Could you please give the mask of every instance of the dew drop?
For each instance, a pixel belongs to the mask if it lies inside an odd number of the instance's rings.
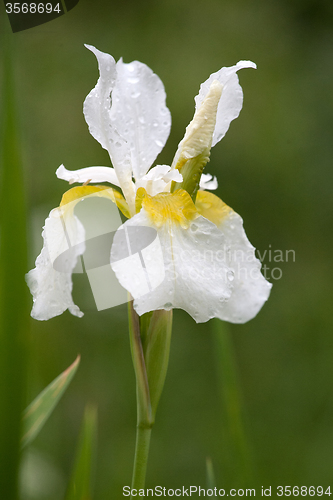
[[[227,276],[227,277],[229,281],[233,281],[234,279],[234,272],[232,271],[228,271]]]

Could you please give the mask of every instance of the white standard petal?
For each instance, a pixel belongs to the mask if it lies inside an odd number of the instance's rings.
[[[199,109],[205,97],[209,91],[211,85],[214,80],[218,80],[222,84],[223,88],[221,98],[218,107],[216,118],[216,123],[212,143],[212,147],[223,138],[229,128],[231,121],[238,117],[242,107],[243,101],[243,92],[238,80],[237,71],[243,68],[256,68],[255,62],[247,61],[240,61],[234,66],[221,68],[218,72],[211,74],[209,78],[203,83],[201,84],[199,94],[195,97],[196,109]]]
[[[72,297],[72,281],[71,274],[77,262],[78,256],[83,254],[85,247],[84,241],[85,237],[83,226],[76,216],[74,216],[70,206],[66,208],[57,208],[52,210],[45,222],[43,233],[44,245],[40,254],[36,260],[36,267],[26,275],[26,280],[32,294],[34,303],[32,309],[31,316],[38,320],[47,320],[61,314],[67,309],[75,316],[82,317],[83,315],[78,306],[74,304]]]
[[[154,225],[144,208],[139,213],[125,223],[122,227],[128,230],[132,227],[153,227],[157,230],[158,242],[146,247],[140,252],[128,259],[113,261],[112,256],[118,253],[116,248],[112,248],[111,255],[111,264],[121,285],[129,291],[134,298],[134,306],[139,315],[153,310],[162,309],[180,308],[186,311],[198,322],[204,322],[219,315],[222,306],[230,297],[232,292],[231,271],[226,262],[223,247],[224,240],[222,234],[215,225],[200,215],[185,228],[176,223],[166,223],[159,227]]]
[[[213,177],[210,173],[206,174],[203,173],[201,176],[200,180],[199,187],[201,190],[216,190],[218,186],[218,182],[216,176]]]
[[[104,167],[100,166],[90,167],[80,169],[73,171],[67,170],[64,165],[60,165],[56,172],[58,178],[69,182],[70,184],[75,183],[87,183],[91,182],[93,183],[108,182],[119,187],[120,187],[120,184],[114,169],[110,167]]]
[[[110,55],[102,52],[90,45],[85,45],[90,51],[94,53],[97,59],[99,68],[100,76],[94,89],[89,93],[84,102],[84,115],[91,134],[106,150],[109,150],[110,143],[109,124],[109,117],[108,113],[111,106],[111,100],[110,96],[114,86],[116,77],[116,64],[114,58]]]
[[[209,158],[213,135],[216,123],[216,116],[223,89],[221,84],[218,80],[213,80],[204,98],[196,108],[193,119],[187,127],[184,137],[179,144],[174,158],[172,164],[172,169],[176,168],[180,170],[188,160],[192,160],[197,159],[197,164],[200,165],[201,171],[203,167],[207,162]]]
[[[137,61],[126,64],[120,59],[116,65],[117,76],[112,95],[112,105],[110,113],[111,126],[119,135],[119,144],[117,152],[129,158],[135,180],[141,178],[147,171],[164,146],[169,135],[171,124],[171,117],[170,112],[166,105],[166,96],[163,84],[159,77],[146,65]]]
[[[97,141],[108,151],[121,187],[125,196],[129,203],[132,212],[134,209],[134,199],[135,193],[132,181],[132,174],[131,159],[126,148],[126,139],[122,137],[117,129],[117,124],[112,121],[110,117],[110,112],[113,98],[112,94],[115,84],[117,76],[117,70],[115,61],[111,55],[102,52],[90,45],[85,45],[89,50],[93,52],[97,59],[99,68],[100,76],[94,89],[88,95],[85,100],[83,109],[85,118],[90,132]]]

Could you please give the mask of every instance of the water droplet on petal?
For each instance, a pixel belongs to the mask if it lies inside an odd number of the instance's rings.
[[[227,277],[229,281],[233,281],[234,279],[234,272],[230,270],[229,272],[228,270]]]

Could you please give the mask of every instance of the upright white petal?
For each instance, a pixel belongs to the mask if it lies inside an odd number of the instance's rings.
[[[85,45],[88,49],[94,53],[97,58],[100,76],[94,89],[89,93],[84,102],[84,115],[90,131],[91,135],[101,144],[103,148],[109,151],[110,147],[110,139],[113,139],[110,134],[109,125],[109,112],[111,105],[111,95],[116,79],[116,64],[114,58],[110,55],[102,52],[90,45]]]
[[[134,178],[138,179],[144,175],[164,146],[169,135],[171,124],[171,117],[170,112],[166,106],[166,96],[163,84],[159,77],[146,65],[137,61],[126,64],[120,59],[117,63],[117,76],[112,95],[112,105],[110,113],[111,126],[116,130],[120,138],[119,152],[130,159]]]
[[[238,80],[237,71],[243,68],[256,68],[255,62],[247,61],[239,61],[235,66],[222,68],[217,72],[210,75],[210,76],[205,82],[201,84],[199,94],[195,97],[196,109],[199,109],[205,97],[209,91],[211,85],[214,80],[218,80],[222,84],[223,88],[222,93],[217,112],[216,120],[216,124],[213,136],[212,145],[213,146],[223,138],[229,128],[231,121],[238,117],[243,103],[243,92]]]
[[[91,133],[109,153],[118,178],[125,196],[130,203],[134,196],[134,190],[131,182],[132,174],[137,180],[146,173],[163,147],[169,135],[171,123],[170,113],[165,103],[166,96],[163,84],[157,75],[146,65],[137,61],[127,64],[120,59],[116,65],[113,58],[91,46],[85,46],[97,56],[100,73],[100,77],[95,88],[88,95],[84,104],[84,113]]]
[[[31,316],[38,320],[47,320],[61,314],[67,309],[75,316],[82,317],[83,315],[78,306],[74,304],[72,297],[72,281],[71,274],[77,263],[78,256],[83,254],[85,248],[84,239],[84,229],[81,223],[73,213],[71,207],[62,207],[52,210],[46,220],[42,235],[44,242],[42,250],[36,261],[36,267],[26,275],[26,280],[32,294],[34,303],[32,309]],[[60,258],[57,265],[56,258]]]
[[[187,127],[184,137],[179,144],[174,158],[172,164],[172,169],[176,168],[180,170],[187,161],[194,159],[198,159],[198,164],[206,164],[209,158],[213,135],[216,123],[216,117],[219,104],[221,98],[222,86],[219,81],[215,80],[211,82],[209,89],[200,105],[196,107],[196,111],[192,120]]]
[[[110,167],[104,167],[100,166],[90,167],[80,169],[73,171],[68,170],[62,165],[58,167],[56,172],[57,178],[68,181],[70,184],[75,183],[86,183],[91,182],[93,183],[108,182],[119,187],[120,187],[120,184],[114,169]]]
[[[97,59],[99,68],[100,76],[94,89],[88,95],[85,100],[83,109],[85,118],[90,132],[97,141],[108,151],[119,181],[121,187],[126,198],[131,206],[131,210],[134,211],[134,198],[135,194],[132,179],[132,173],[131,160],[128,154],[126,154],[125,138],[121,136],[117,128],[117,124],[111,121],[110,114],[112,103],[112,95],[117,76],[117,71],[116,64],[112,56],[102,52],[90,45],[85,46],[94,53]]]

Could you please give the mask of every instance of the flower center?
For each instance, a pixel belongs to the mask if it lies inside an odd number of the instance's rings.
[[[160,227],[166,224],[179,224],[183,229],[187,229],[192,221],[197,218],[199,214],[189,194],[184,190],[180,189],[173,193],[161,193],[153,197],[152,197],[141,191],[138,195],[142,200],[142,205],[151,220],[155,226]]]

